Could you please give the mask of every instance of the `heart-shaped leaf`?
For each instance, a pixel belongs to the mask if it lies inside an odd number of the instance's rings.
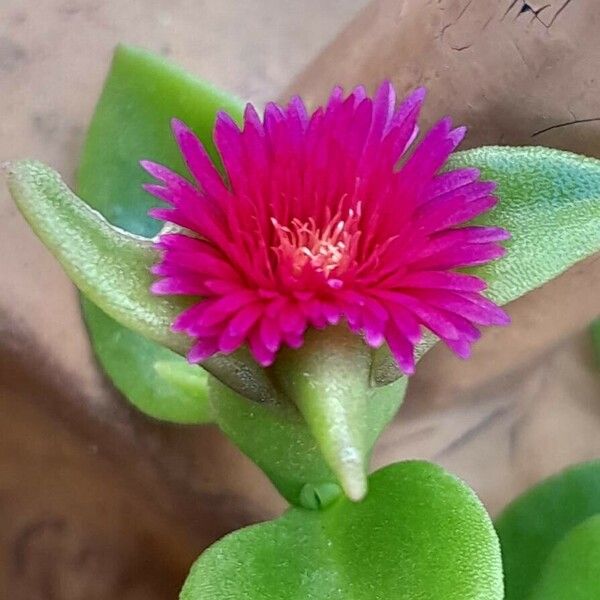
[[[501,544],[504,564],[506,592],[506,600],[521,600],[528,599],[540,577],[545,564],[554,548],[571,529],[590,517],[600,513],[600,461],[594,461],[573,467],[539,484],[512,502],[496,520],[496,527]],[[571,596],[564,596],[565,600],[570,600]]]
[[[557,276],[577,262],[600,250],[600,161],[557,150],[539,147],[484,147],[457,153],[451,159],[448,168],[473,167],[480,169],[483,179],[497,181],[497,194],[500,200],[496,208],[478,219],[477,224],[504,227],[513,237],[506,244],[508,251],[503,259],[469,270],[487,281],[489,287],[487,295],[499,304],[508,303]],[[374,379],[380,383],[386,383],[400,375],[387,348],[379,349],[374,370]],[[430,337],[422,346],[420,354],[433,345],[436,339]]]
[[[435,465],[414,461],[388,466],[369,477],[369,495],[360,503],[353,503],[343,497],[323,511],[292,509],[276,521],[249,527],[229,535],[206,551],[193,567],[181,594],[181,600],[365,600],[500,600],[503,596],[502,572],[498,541],[487,513],[473,492],[461,482]]]
[[[530,600],[597,600],[600,596],[600,514],[589,518],[569,531],[565,537],[558,543],[547,560],[538,583],[535,587]]]

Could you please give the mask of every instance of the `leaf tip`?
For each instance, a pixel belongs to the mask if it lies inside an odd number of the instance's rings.
[[[359,502],[365,498],[368,490],[367,476],[365,466],[364,464],[354,464],[350,467],[343,468],[338,470],[337,474],[340,479],[340,482],[346,496],[354,502]]]

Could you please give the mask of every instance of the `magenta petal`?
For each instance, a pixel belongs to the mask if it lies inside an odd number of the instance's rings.
[[[251,292],[243,291],[224,296],[209,303],[207,300],[208,307],[202,317],[201,323],[206,326],[213,325],[227,320],[229,316],[233,314],[241,308],[254,301],[256,296]]]
[[[164,166],[149,160],[140,160],[140,166],[152,176],[157,179],[165,183],[169,182],[178,177],[174,172]]]
[[[370,143],[373,144],[381,140],[384,134],[388,131],[390,122],[394,113],[395,103],[395,93],[390,81],[385,81],[380,86],[373,101],[373,108],[370,134]]]
[[[471,343],[465,339],[451,340],[443,339],[443,342],[460,358],[464,359],[468,359],[471,355],[472,350]]]
[[[466,185],[478,180],[480,173],[478,169],[470,168],[465,168],[440,174],[433,179],[427,191],[428,197],[432,199],[440,195],[450,193],[448,192],[456,191]]]
[[[493,196],[487,196],[470,202],[466,204],[459,199],[454,199],[451,204],[449,201],[445,206],[438,207],[420,215],[417,226],[427,233],[434,233],[469,221],[481,214],[488,211],[496,205],[497,199]]]
[[[464,138],[467,131],[466,127],[462,126],[452,130],[448,136],[448,139],[451,141],[452,145],[451,151],[454,151]]]
[[[403,334],[391,325],[386,332],[386,339],[391,351],[395,358],[401,370],[407,375],[412,375],[415,370],[414,348],[412,344],[405,338]]]
[[[186,331],[202,320],[202,318],[209,305],[205,302],[200,302],[195,304],[178,315],[172,325],[173,331],[180,332]]]
[[[232,318],[228,326],[228,330],[232,336],[239,336],[243,339],[262,315],[262,305],[258,303],[255,303],[240,311],[236,316]]]
[[[304,330],[306,326],[306,319],[303,313],[297,308],[292,305],[288,304],[281,310],[279,319],[281,331],[285,334],[289,334],[300,335]]]
[[[399,333],[401,333],[411,344],[415,345],[421,342],[422,338],[422,332],[418,321],[412,313],[401,306],[401,305],[396,304],[394,305],[389,305],[389,313],[392,321]]]
[[[161,295],[202,295],[206,293],[206,288],[203,282],[196,278],[191,278],[184,275],[167,277],[155,282],[151,286],[151,290],[154,294]]]
[[[206,151],[201,143],[192,131],[182,122],[176,119],[172,119],[172,129],[175,137],[188,168],[204,191],[216,198],[222,197],[227,195],[227,191],[219,175]]]
[[[275,361],[275,352],[268,349],[263,343],[259,334],[255,333],[250,336],[249,340],[249,347],[252,354],[256,360],[261,366],[266,367],[270,366]]]
[[[486,283],[481,279],[477,277],[450,271],[418,271],[404,276],[401,281],[401,286],[411,288],[426,288],[433,289],[437,288],[477,292],[482,291],[486,288]]]
[[[384,333],[382,329],[366,326],[364,328],[364,338],[368,345],[374,348],[378,348],[384,343],[385,339]]]
[[[484,264],[501,257],[505,254],[505,249],[495,244],[474,244],[450,249],[443,253],[439,253],[427,258],[413,262],[412,267],[417,267],[421,269],[446,269],[467,267]]]
[[[205,360],[215,354],[218,350],[218,345],[216,340],[212,339],[199,339],[194,344],[188,353],[187,358],[190,363],[197,363]]]
[[[260,342],[269,352],[274,353],[278,350],[281,344],[281,333],[274,321],[267,318],[263,318],[260,324],[259,330]]]
[[[159,185],[153,184],[145,184],[141,187],[147,192],[159,199],[173,205],[177,204],[176,203],[176,197],[170,189]]]
[[[429,292],[419,292],[421,298],[432,305],[457,314],[475,323],[482,325],[507,325],[510,321],[510,319],[504,310],[494,304],[481,296],[473,297],[465,297],[465,293],[461,294],[450,292],[437,290]]]
[[[427,93],[426,88],[421,87],[414,90],[399,106],[395,114],[392,122],[392,126],[398,126],[408,119],[414,120],[418,116],[418,112],[425,99]]]

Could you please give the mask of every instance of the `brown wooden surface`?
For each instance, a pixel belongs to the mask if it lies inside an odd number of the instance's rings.
[[[131,410],[98,370],[85,335],[75,291],[53,259],[30,232],[0,188],[0,590],[11,600],[173,599],[187,568],[200,549],[228,530],[279,513],[284,505],[261,473],[212,427],[177,427],[155,423]],[[48,162],[70,177],[115,42],[139,43],[240,94],[262,100],[271,97],[361,2],[304,3],[278,2],[251,3],[178,1],[52,0],[43,3],[3,0],[0,10],[0,160],[32,156]],[[566,121],[594,117],[599,95],[597,30],[600,11],[593,0],[552,4],[538,15],[518,13],[520,2],[378,0],[363,11],[345,33],[288,89],[302,91],[313,101],[323,98],[334,83],[366,82],[371,87],[387,75],[403,90],[424,82],[431,88],[425,121],[447,113],[472,127],[469,143],[544,143],[600,156],[600,132],[595,121],[562,127],[531,138],[533,132]],[[459,362],[440,346],[422,361],[403,409],[378,446],[375,464],[411,457],[435,459],[465,478],[494,512],[526,486],[562,466],[600,454],[600,381],[583,327],[600,309],[600,261],[596,256],[509,307],[515,323],[510,329],[487,332],[470,362]]]

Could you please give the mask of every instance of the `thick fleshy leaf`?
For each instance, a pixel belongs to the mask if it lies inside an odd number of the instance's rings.
[[[293,508],[276,521],[249,527],[229,535],[207,550],[194,565],[181,593],[180,600],[325,600],[438,600],[500,600],[503,596],[500,550],[490,519],[474,493],[464,484],[435,465],[416,461],[390,465],[369,477],[370,492],[364,501],[355,504],[343,497],[321,512]]]
[[[41,163],[34,161],[21,161],[7,165],[7,182],[15,202],[35,233],[54,254],[72,280],[86,296],[104,308],[105,312],[125,325],[170,348],[184,352],[188,344],[185,336],[171,332],[170,323],[186,304],[179,298],[152,296],[148,290],[153,278],[148,269],[156,261],[156,252],[149,240],[113,227],[103,217],[70,191],[56,172]]]
[[[529,600],[597,600],[600,596],[600,514],[592,517],[570,530],[567,534],[556,546],[545,564],[540,580],[536,586]]]
[[[488,282],[487,296],[499,304],[508,303],[560,274],[577,262],[600,250],[600,160],[580,156],[575,154],[542,147],[485,147],[455,154],[451,161],[450,167],[474,166],[480,169],[483,178],[498,182],[497,196],[501,199],[496,209],[478,218],[476,223],[504,227],[513,237],[505,244],[508,250],[506,258],[469,270]]]
[[[203,423],[212,421],[212,411],[208,397],[207,372],[197,366],[192,367],[177,354],[120,325],[104,313],[94,304],[88,301],[83,303],[83,313],[88,327],[93,328],[95,335],[94,339],[97,355],[105,371],[111,374],[113,383],[140,411],[156,419],[178,423]]]
[[[216,113],[223,109],[235,119],[241,118],[244,103],[227,95],[159,57],[140,49],[120,45],[116,50],[111,67],[87,134],[78,171],[77,186],[81,197],[98,210],[112,223],[134,233],[151,237],[159,232],[160,224],[146,215],[149,209],[159,202],[142,189],[142,184],[148,181],[148,177],[139,165],[139,160],[150,159],[185,174],[186,168],[171,133],[170,120],[176,117],[186,122],[200,138],[213,158],[218,158],[211,138]]]
[[[545,564],[554,548],[571,529],[590,517],[600,512],[600,461],[594,461],[573,467],[545,481],[528,491],[509,505],[496,521],[496,528],[501,542],[504,566],[506,591],[506,600],[522,600],[528,598],[541,576]]]
[[[307,333],[304,344],[299,350],[282,350],[273,369],[285,395],[295,403],[303,416],[317,443],[325,460],[336,475],[347,496],[354,500],[361,500],[367,492],[367,473],[369,453],[367,435],[369,404],[371,350],[360,337],[352,333],[344,325],[319,331],[314,330]]]
[[[293,505],[306,505],[307,489],[317,490],[324,485],[338,483],[338,478],[324,458],[321,446],[336,447],[342,458],[345,446],[339,442],[340,438],[335,431],[325,432],[318,442],[295,404],[283,400],[277,403],[258,403],[250,401],[225,386],[212,377],[209,382],[212,407],[215,420],[227,436],[265,472],[282,495]],[[358,429],[364,433],[364,463],[368,466],[368,458],[377,438],[394,416],[401,404],[406,390],[407,379],[403,377],[392,384],[378,388],[369,388],[366,399],[367,412],[364,416],[365,423],[358,424]],[[361,480],[360,470],[357,475]]]
[[[488,281],[488,297],[500,304],[508,303],[559,275],[577,262],[600,250],[600,161],[566,152],[540,147],[483,147],[454,154],[448,165],[449,169],[469,166],[480,169],[483,179],[497,181],[497,193],[500,201],[495,209],[476,220],[478,224],[503,227],[513,236],[505,245],[508,251],[505,257],[497,261],[468,270]],[[376,383],[386,383],[400,375],[387,348],[378,350],[373,376]],[[425,341],[420,350],[421,355],[436,342],[432,338]]]

